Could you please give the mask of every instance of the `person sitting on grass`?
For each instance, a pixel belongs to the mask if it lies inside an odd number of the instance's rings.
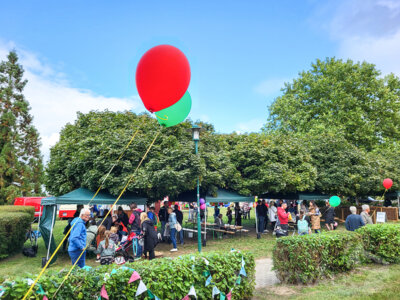
[[[117,226],[113,226],[113,228],[112,226],[110,230],[111,232],[110,239],[117,245],[119,243],[118,228]]]
[[[103,265],[108,265],[114,262],[114,260],[116,245],[110,238],[112,232],[107,230],[105,233],[105,237],[103,241],[101,241],[98,248],[96,252],[100,255],[100,264]]]
[[[93,244],[94,241],[97,233],[98,228],[96,224],[96,220],[94,219],[93,218],[90,222],[90,224],[86,232],[87,238],[87,246],[88,246],[87,250],[92,252],[96,251],[96,247]]]

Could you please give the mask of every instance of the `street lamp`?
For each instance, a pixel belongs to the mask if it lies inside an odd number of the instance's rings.
[[[197,179],[197,218],[198,238],[198,251],[201,252],[201,246],[202,248],[201,241],[201,231],[200,212],[200,189],[199,176]],[[198,154],[198,144],[200,137],[200,132],[201,128],[199,126],[195,125],[192,128],[192,132],[193,140],[195,143],[195,152],[197,156]]]

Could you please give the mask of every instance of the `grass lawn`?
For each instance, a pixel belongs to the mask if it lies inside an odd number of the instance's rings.
[[[376,265],[370,265],[359,268],[348,274],[342,274],[330,280],[323,280],[317,284],[310,286],[286,285],[278,285],[264,289],[256,290],[253,299],[257,300],[266,299],[277,299],[281,300],[286,299],[353,299],[399,299],[400,287],[400,264],[395,265],[384,266]]]

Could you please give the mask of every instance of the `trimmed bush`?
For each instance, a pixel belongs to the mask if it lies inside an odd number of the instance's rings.
[[[0,206],[0,259],[6,258],[10,255],[21,251],[26,237],[26,233],[29,228],[34,216],[34,207],[12,206]]]
[[[54,299],[97,299],[104,283],[110,299],[151,299],[147,292],[137,297],[135,295],[140,280],[127,284],[133,271],[126,268],[133,268],[140,274],[141,278],[149,290],[160,299],[181,299],[189,292],[190,286],[194,286],[198,299],[212,299],[212,292],[214,284],[221,291],[226,294],[232,289],[232,299],[251,299],[255,283],[255,263],[253,255],[249,253],[240,253],[236,251],[231,253],[221,252],[212,252],[201,255],[186,255],[175,259],[167,258],[156,259],[151,261],[140,261],[130,264],[126,264],[122,267],[116,265],[102,266],[87,271],[76,268],[61,288]],[[38,281],[50,300],[68,270],[60,272],[49,272]],[[26,279],[16,279],[13,286],[9,281],[2,284],[6,289],[3,299],[21,299],[29,288]],[[238,278],[243,255],[247,277],[242,276],[240,284],[235,284]],[[37,294],[40,288],[36,285],[34,299],[43,299]],[[205,286],[206,279],[211,274],[212,278],[212,284]],[[117,271],[112,274],[113,268]],[[209,262],[207,266],[206,260]]]
[[[349,271],[363,258],[363,249],[360,235],[354,232],[326,232],[326,233],[298,236],[283,237],[277,240],[273,253],[274,270],[275,268],[277,275],[281,282],[292,283],[307,283],[314,282],[321,278],[329,277],[336,273]]]
[[[391,263],[400,263],[400,225],[396,224],[376,224],[374,225],[367,225],[360,228],[356,231],[362,236],[363,245],[366,252],[366,255],[376,261]]]

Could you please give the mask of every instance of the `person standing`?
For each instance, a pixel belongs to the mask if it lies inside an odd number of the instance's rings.
[[[265,214],[261,200],[259,200],[258,199],[256,208],[257,222],[257,233],[259,234],[263,233],[264,229],[264,221],[265,217],[264,212]],[[261,237],[258,234],[257,238]]]
[[[71,221],[71,225],[72,229],[70,233],[69,243],[68,250],[71,261],[74,266],[75,262],[81,269],[85,266],[85,261],[86,251],[84,251],[86,246],[87,238],[86,228],[85,224],[90,218],[91,214],[89,209],[82,209],[80,212],[80,216],[76,218]],[[81,256],[82,250],[84,252]]]
[[[128,222],[131,226],[131,232],[133,232],[137,235],[140,235],[141,231],[141,227],[140,216],[141,210],[138,209],[136,203],[132,203],[130,206],[132,212]],[[138,242],[136,257],[141,257],[142,253],[142,247]]]
[[[372,224],[373,224],[373,222],[372,217],[368,214],[370,213],[370,209],[369,205],[365,204],[366,205],[362,205],[362,210],[363,210],[360,215],[362,218],[365,225]]]
[[[176,215],[173,211],[171,207],[169,207],[168,210],[169,217],[168,218],[168,223],[170,230],[170,237],[174,248],[169,251],[174,252],[178,251],[177,247],[176,238],[176,231],[177,233],[176,226],[175,226],[177,222]]]
[[[283,235],[287,236],[289,227],[288,226],[288,220],[290,213],[288,212],[286,212],[287,204],[286,202],[283,202],[280,207],[277,208],[277,213],[281,229],[286,233]]]
[[[174,208],[174,212],[176,215],[177,222],[183,227],[183,213],[179,210],[179,206],[177,205],[175,205]],[[184,239],[183,230],[180,230],[179,233],[179,242],[182,246],[184,243]]]
[[[263,231],[264,232],[268,232],[267,228],[268,222],[268,207],[266,202],[265,199],[263,199],[261,204],[262,206],[264,217]],[[250,220],[250,215],[249,218]]]
[[[106,227],[106,230],[110,230],[112,226],[113,221],[112,218],[111,214],[109,214],[109,210],[107,209],[105,209],[104,212],[103,224],[102,225]]]
[[[164,201],[163,206],[160,208],[159,213],[159,219],[161,223],[161,232],[162,238],[164,242],[167,242],[167,240],[165,236],[164,237],[165,228],[166,224],[167,224],[169,219],[168,208],[168,202],[166,201]]]
[[[326,204],[327,209],[325,219],[325,224],[328,230],[329,231],[334,230],[334,222],[335,212],[334,208],[330,205],[329,201],[327,201]]]
[[[349,209],[351,213],[349,216],[348,215],[345,222],[345,226],[348,231],[354,231],[359,228],[365,225],[365,224],[361,216],[359,215],[357,215],[357,210],[355,206],[351,206]]]
[[[214,219],[218,217],[220,213],[219,205],[217,202],[214,207],[214,216],[213,214]]]
[[[271,230],[274,231],[277,218],[277,208],[274,201],[270,201],[269,204],[268,216],[271,224]]]
[[[141,228],[143,235],[144,245],[144,249],[145,257],[148,252],[149,254],[149,260],[151,260],[155,258],[155,254],[154,250],[158,242],[157,234],[155,230],[154,224],[152,220],[148,218],[148,214],[144,212],[142,212],[140,217],[141,219]]]
[[[231,225],[232,221],[232,211],[230,206],[228,206],[227,210],[226,215],[228,219],[228,224]]]
[[[80,213],[84,206],[82,205],[77,205],[77,208],[73,216],[73,218],[70,218],[68,221],[68,223],[64,229],[63,234],[66,235],[67,235],[64,240],[63,245],[63,251],[65,251],[67,247],[70,234],[68,233],[71,227],[71,221],[80,216]]]
[[[241,216],[242,214],[241,209],[238,202],[236,202],[235,205],[235,225],[237,226],[241,226]]]
[[[309,206],[309,211],[308,215],[310,216],[311,220],[311,229],[316,233],[320,233],[321,229],[320,222],[320,213],[319,209],[314,200],[311,200]]]

